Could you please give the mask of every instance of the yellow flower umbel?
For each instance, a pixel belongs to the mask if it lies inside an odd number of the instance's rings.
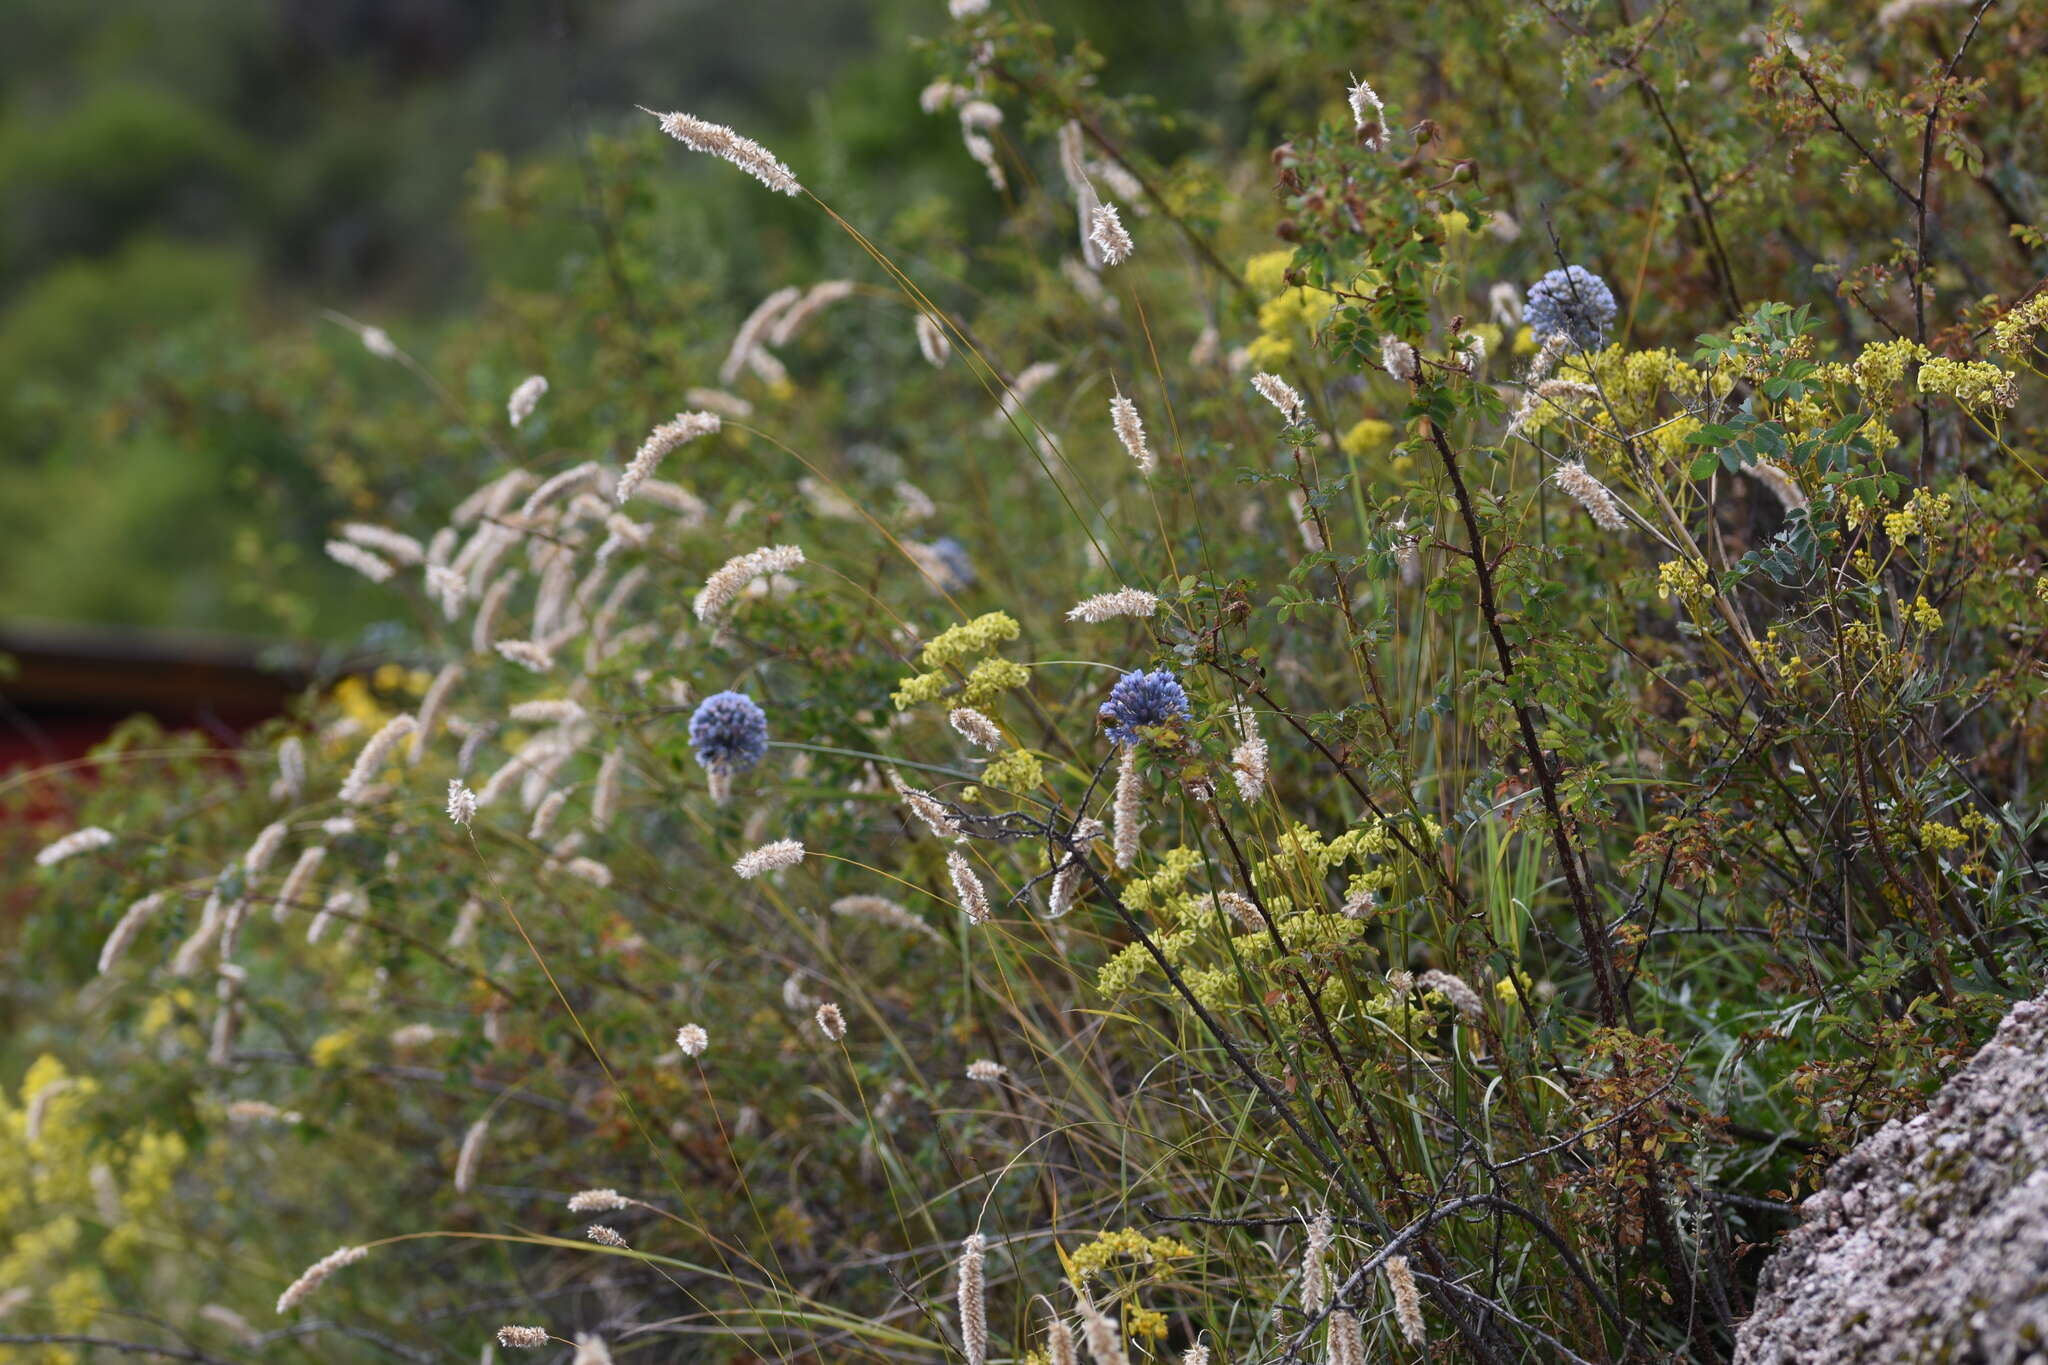
[[[1690,607],[1705,601],[1712,596],[1712,588],[1703,563],[1693,560],[1672,560],[1660,565],[1658,594],[1661,599],[1677,598],[1681,604]]]

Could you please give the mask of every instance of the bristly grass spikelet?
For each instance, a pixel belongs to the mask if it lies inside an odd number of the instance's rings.
[[[1160,602],[1155,594],[1126,586],[1112,592],[1095,595],[1078,603],[1067,612],[1067,620],[1094,624],[1120,617],[1148,618],[1156,614]]]
[[[984,1277],[985,1237],[977,1231],[962,1242],[956,1270],[958,1321],[967,1365],[985,1365],[988,1341]]]
[[[706,411],[681,412],[651,430],[619,478],[614,494],[616,503],[623,506],[653,474],[664,457],[679,446],[693,439],[718,432],[723,420],[718,414]]]
[[[1112,427],[1118,439],[1143,474],[1150,474],[1156,467],[1156,458],[1149,446],[1141,417],[1134,401],[1118,393],[1110,400]]]
[[[805,853],[803,842],[792,839],[782,839],[765,844],[746,853],[733,864],[733,871],[743,879],[755,879],[769,872],[795,866],[803,860]]]
[[[362,1260],[368,1255],[368,1248],[361,1246],[346,1246],[337,1249],[310,1266],[282,1292],[276,1304],[276,1312],[282,1316],[296,1306],[338,1270]]]
[[[643,107],[642,111],[659,119],[663,132],[695,151],[718,157],[740,168],[772,190],[789,195],[799,194],[802,188],[788,167],[774,157],[766,148],[723,125],[712,123],[681,112],[661,114]]]
[[[1091,210],[1089,238],[1101,252],[1104,263],[1112,266],[1120,264],[1131,256],[1134,246],[1131,236],[1121,222],[1116,206],[1107,202],[1099,202]]]

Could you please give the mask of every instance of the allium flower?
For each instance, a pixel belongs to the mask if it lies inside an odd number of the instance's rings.
[[[715,433],[721,429],[722,418],[714,412],[682,412],[672,419],[653,428],[620,477],[615,492],[615,501],[622,506],[655,471],[664,457],[677,447],[698,437]]]
[[[619,1249],[624,1249],[628,1247],[626,1239],[610,1227],[600,1224],[593,1224],[586,1228],[585,1233],[587,1239],[598,1245]]]
[[[805,562],[804,552],[797,545],[762,547],[732,558],[711,575],[694,600],[693,609],[698,620],[709,623],[721,619],[748,586],[758,579],[792,570]]]
[[[949,877],[956,896],[963,908],[970,924],[980,925],[989,922],[991,911],[985,888],[964,855],[959,850],[951,850],[946,857]]]
[[[115,842],[115,835],[103,828],[89,825],[59,839],[40,850],[34,860],[39,867],[48,867],[75,855],[109,846]]]
[[[1008,1068],[1001,1063],[988,1059],[979,1059],[970,1063],[966,1069],[965,1074],[968,1079],[977,1083],[994,1084],[999,1082],[1008,1075]]]
[[[336,1271],[364,1259],[368,1253],[368,1248],[360,1246],[347,1246],[336,1250],[307,1268],[280,1296],[276,1305],[276,1312],[281,1315],[288,1312]]]
[[[545,1347],[551,1338],[545,1327],[520,1325],[505,1325],[497,1328],[496,1337],[499,1344],[508,1348],[523,1349]]]
[[[733,865],[734,872],[743,879],[752,880],[768,872],[783,869],[800,863],[806,854],[802,841],[786,839],[765,844],[741,856]]]
[[[468,826],[475,816],[478,806],[477,794],[459,780],[450,780],[446,808],[449,819],[459,825]]]
[[[928,314],[921,312],[917,316],[915,329],[920,351],[930,365],[941,368],[949,358],[951,349],[950,342],[942,325]]]
[[[1113,687],[1108,701],[1101,707],[1098,718],[1113,742],[1130,745],[1140,741],[1139,729],[1165,725],[1188,719],[1191,713],[1187,696],[1179,680],[1169,669],[1148,672],[1140,670],[1125,673]]]
[[[1091,624],[1118,617],[1152,617],[1158,610],[1158,597],[1151,593],[1127,587],[1123,587],[1114,592],[1095,595],[1075,605],[1067,614],[1067,619]]]
[[[540,399],[547,393],[549,386],[547,379],[541,375],[535,374],[525,379],[512,391],[507,404],[508,420],[515,429],[534,412]]]
[[[1279,409],[1289,423],[1300,421],[1303,410],[1303,401],[1301,395],[1276,375],[1262,372],[1253,376],[1251,383],[1257,392]]]
[[[571,1213],[607,1212],[628,1208],[634,1201],[609,1188],[583,1190],[571,1197],[566,1206]]]
[[[1617,311],[1615,297],[1606,282],[1580,265],[1572,265],[1548,272],[1528,290],[1523,317],[1538,340],[1561,333],[1579,348],[1590,350],[1603,345]]]
[[[709,1038],[706,1030],[702,1025],[692,1023],[678,1029],[675,1040],[678,1047],[685,1055],[694,1058],[701,1057],[708,1047]]]
[[[957,1269],[958,1278],[957,1299],[960,1332],[968,1365],[985,1365],[987,1345],[987,1325],[984,1295],[984,1265],[985,1237],[977,1231],[963,1241]]]
[[[1625,531],[1627,523],[1613,494],[1578,461],[1560,464],[1552,477],[1562,489],[1585,509],[1599,527],[1610,532]]]
[[[1156,466],[1156,458],[1149,448],[1141,418],[1133,400],[1119,394],[1111,399],[1111,415],[1113,430],[1142,473],[1150,474]]]
[[[1401,382],[1411,382],[1419,373],[1419,358],[1415,348],[1405,341],[1391,335],[1382,337],[1382,365],[1392,377]]]
[[[410,714],[401,714],[386,722],[365,745],[339,791],[339,797],[345,804],[359,804],[365,799],[371,784],[390,760],[398,743],[416,730],[417,722]]]
[[[1106,265],[1118,265],[1130,257],[1134,248],[1132,238],[1122,224],[1116,206],[1105,202],[1094,206],[1091,215],[1089,238],[1100,250]]]
[[[1357,130],[1364,135],[1363,144],[1376,152],[1384,147],[1386,134],[1384,105],[1372,87],[1365,81],[1355,79],[1347,94]]]
[[[395,573],[395,567],[382,557],[345,540],[336,539],[325,542],[325,553],[335,562],[359,573],[374,583],[384,583]]]
[[[643,107],[643,111],[659,118],[663,131],[692,150],[719,157],[748,173],[772,190],[793,196],[801,192],[802,188],[791,171],[765,148],[728,127],[699,119],[685,113],[658,114]]]
[[[836,1042],[844,1039],[846,1028],[842,1012],[836,1003],[827,1002],[819,1005],[814,1016],[819,1029],[828,1040]]]
[[[749,771],[760,763],[768,748],[768,724],[764,711],[745,693],[726,690],[706,698],[694,711],[688,725],[688,737],[700,766],[712,772],[727,775]]]

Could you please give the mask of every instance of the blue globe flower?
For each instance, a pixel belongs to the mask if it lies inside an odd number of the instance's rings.
[[[728,775],[751,770],[764,758],[768,744],[768,728],[766,714],[747,694],[736,691],[726,691],[707,697],[693,712],[689,724],[689,740],[701,765],[708,770]]]
[[[1597,275],[1576,264],[1548,272],[1529,289],[1523,315],[1539,344],[1549,335],[1564,334],[1578,347],[1591,350],[1603,345],[1617,311],[1615,298],[1607,283]]]
[[[1141,737],[1137,729],[1190,718],[1191,710],[1183,686],[1170,670],[1161,669],[1153,672],[1134,671],[1124,674],[1114,686],[1107,702],[1101,708],[1098,717],[1112,742],[1135,745]]]

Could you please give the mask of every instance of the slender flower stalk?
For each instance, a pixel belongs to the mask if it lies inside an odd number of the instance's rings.
[[[729,128],[679,112],[661,114],[643,107],[643,111],[659,119],[662,131],[694,151],[718,157],[738,167],[772,190],[794,196],[803,189],[790,170],[764,147]]]
[[[1574,461],[1559,466],[1553,475],[1555,482],[1571,497],[1582,506],[1600,528],[1610,532],[1626,531],[1627,522],[1616,499],[1607,487],[1588,472],[1582,462]]]
[[[1131,236],[1121,222],[1117,208],[1112,203],[1102,202],[1094,206],[1090,215],[1089,239],[1100,250],[1104,263],[1112,266],[1120,264],[1131,256],[1135,247]]]
[[[988,1334],[984,1293],[985,1237],[977,1231],[962,1242],[957,1268],[957,1301],[960,1331],[967,1365],[986,1365]]]
[[[420,761],[445,708],[449,696],[465,675],[466,669],[460,662],[450,662],[439,670],[423,696],[416,714],[417,727],[410,737],[408,748],[408,761],[415,764]]]
[[[513,390],[508,399],[507,412],[510,425],[517,428],[535,411],[541,398],[547,393],[549,386],[547,379],[543,375],[535,374],[525,379]]]
[[[1347,94],[1354,117],[1355,128],[1362,135],[1361,142],[1370,150],[1378,151],[1384,149],[1386,137],[1384,104],[1368,82],[1355,79]]]
[[[386,722],[365,745],[339,791],[339,798],[346,804],[361,804],[367,797],[373,783],[390,760],[397,745],[417,729],[417,722],[411,714],[401,714]]]
[[[1125,586],[1113,592],[1095,595],[1082,601],[1071,608],[1067,614],[1068,620],[1093,624],[1120,617],[1148,618],[1156,614],[1160,602],[1155,594]]]
[[[1262,372],[1253,376],[1251,383],[1259,394],[1278,409],[1290,424],[1301,420],[1304,405],[1301,395],[1283,380],[1270,373]]]
[[[943,367],[950,356],[951,344],[941,323],[928,314],[921,312],[916,317],[915,331],[920,351],[927,362],[935,368]]]
[[[1395,1316],[1403,1335],[1411,1345],[1420,1346],[1425,1344],[1427,1337],[1426,1327],[1421,1311],[1419,1294],[1408,1259],[1404,1256],[1392,1256],[1383,1263],[1383,1268],[1393,1296]]]
[[[956,897],[966,914],[970,924],[979,925],[989,922],[992,913],[985,888],[963,853],[956,849],[947,853],[947,870]]]
[[[488,1115],[474,1122],[467,1130],[459,1150],[453,1177],[453,1187],[459,1193],[466,1193],[471,1189],[484,1145],[490,1129],[491,1120]]]
[[[754,879],[768,872],[783,869],[800,863],[806,854],[803,842],[792,839],[784,839],[765,844],[745,854],[733,864],[733,871],[743,879]]]
[[[1150,474],[1156,467],[1156,457],[1149,447],[1141,418],[1133,400],[1119,394],[1111,399],[1111,417],[1113,429],[1118,439],[1143,474]]]
[[[119,959],[147,921],[161,908],[165,901],[165,893],[157,892],[139,899],[132,903],[105,940],[96,968],[100,974],[105,975]]]
[[[295,906],[323,862],[326,854],[325,845],[312,845],[303,850],[281,884],[273,909],[273,922],[281,923]]]
[[[276,1312],[280,1315],[287,1313],[337,1271],[367,1257],[368,1248],[360,1246],[346,1246],[337,1249],[307,1268],[280,1296],[276,1305]]]
[[[345,540],[335,539],[325,542],[325,552],[333,561],[362,575],[374,583],[383,583],[390,579],[396,571],[395,566],[381,556]]]
[[[656,470],[664,457],[679,446],[693,439],[718,432],[723,420],[718,414],[706,411],[680,412],[672,419],[652,429],[620,477],[615,492],[616,503],[623,506]]]
[[[1303,1312],[1311,1316],[1320,1313],[1328,1302],[1330,1287],[1328,1257],[1333,1238],[1333,1220],[1329,1210],[1320,1210],[1309,1224],[1301,1269],[1301,1296]]]
[[[693,611],[700,621],[712,623],[722,620],[747,587],[757,580],[772,574],[788,572],[806,563],[803,550],[795,545],[765,546],[732,558],[709,577],[693,602]]]
[[[1114,831],[1113,844],[1115,861],[1118,868],[1127,870],[1136,861],[1142,824],[1142,786],[1137,767],[1137,750],[1135,744],[1124,748],[1120,761],[1114,801]]]

